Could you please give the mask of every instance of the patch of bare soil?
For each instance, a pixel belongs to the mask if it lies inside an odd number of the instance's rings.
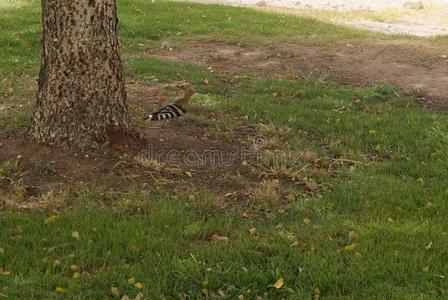
[[[152,125],[138,128],[147,142],[141,145],[131,144],[118,135],[111,140],[111,149],[101,153],[81,153],[65,152],[59,149],[37,145],[27,139],[23,129],[14,131],[0,137],[0,195],[11,193],[19,188],[22,198],[37,197],[50,191],[63,191],[69,189],[76,192],[91,188],[100,191],[117,193],[126,192],[133,187],[140,190],[151,189],[161,186],[175,193],[184,193],[190,190],[208,189],[220,195],[237,192],[241,198],[249,187],[257,181],[248,167],[242,165],[240,153],[241,145],[239,139],[225,138],[219,135],[208,135],[204,126],[189,122],[178,123],[168,122],[156,122]],[[139,115],[151,111],[167,100],[161,85],[150,87],[131,82],[128,86],[129,101],[134,115]]]
[[[436,111],[448,111],[448,48],[432,48],[407,42],[384,42],[380,44],[337,44],[329,46],[309,46],[294,44],[277,44],[265,47],[252,48],[241,45],[235,45],[217,41],[200,41],[192,41],[183,49],[171,51],[165,50],[159,50],[149,53],[150,57],[169,60],[176,60],[197,63],[206,67],[213,71],[226,74],[232,74],[240,72],[250,72],[270,76],[279,76],[285,78],[296,78],[314,76],[318,78],[328,77],[338,83],[354,86],[393,85],[418,96],[420,104],[428,109]]]

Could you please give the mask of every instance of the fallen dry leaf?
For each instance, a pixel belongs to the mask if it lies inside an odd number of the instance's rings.
[[[59,264],[61,264],[59,260],[54,260],[52,265],[53,267],[57,267],[61,265]]]
[[[141,289],[143,288],[143,284],[139,282],[137,282],[133,285],[136,287],[134,288]]]
[[[354,243],[351,244],[344,247],[344,250],[348,252],[354,251],[357,247],[358,245]]]
[[[72,231],[71,237],[76,238],[74,239],[79,239],[80,237],[80,235],[78,231],[74,231],[73,233]]]
[[[45,219],[44,224],[47,224],[55,222],[59,219],[59,217],[55,215],[53,215]]]
[[[225,293],[222,289],[218,289],[217,292],[217,294],[221,297],[225,297],[226,294]]]
[[[79,266],[73,264],[73,265],[70,266],[70,268],[72,271],[76,271],[79,270]]]
[[[245,299],[244,295],[240,294],[239,296],[238,294],[238,300],[245,300]]]
[[[81,277],[81,274],[78,272],[74,272],[73,274],[73,278],[76,279]]]
[[[221,236],[217,234],[214,234],[212,237],[212,241],[217,242],[222,242],[227,243],[229,242],[229,238],[225,236]]]
[[[255,235],[257,231],[255,227],[251,228],[249,230],[250,235]]]
[[[177,296],[179,296],[179,300],[186,300],[187,298],[187,297],[185,293],[181,293]]]
[[[123,300],[130,300],[130,298],[126,295],[125,295],[120,299]]]
[[[426,266],[422,268],[422,272],[426,272],[425,273],[429,272],[429,266]]]
[[[136,281],[134,277],[132,277],[128,279],[128,284],[132,284],[131,285],[135,283],[135,281]]]
[[[7,276],[11,274],[11,272],[5,271],[1,266],[0,269],[0,276]]]
[[[350,230],[348,234],[350,239],[353,240],[357,239],[358,237],[358,233],[356,231],[352,230],[351,232]]]
[[[135,296],[134,300],[142,300],[143,298],[143,294],[141,293],[139,293]]]
[[[279,289],[283,287],[284,283],[284,279],[282,278],[279,279],[275,282],[273,286],[277,289]]]
[[[304,224],[307,225],[311,224],[311,220],[308,218],[304,218],[303,221]]]
[[[119,297],[120,295],[120,293],[118,289],[119,288],[113,287],[111,289],[111,294],[116,297]]]
[[[57,287],[55,291],[56,291],[57,294],[61,294],[65,293],[65,289],[61,287]]]
[[[297,248],[303,250],[305,250],[307,247],[307,243],[303,241],[297,241],[293,242],[290,246],[290,247]]]
[[[433,242],[428,242],[430,243],[426,245],[425,248],[426,250],[430,250],[432,248]]]

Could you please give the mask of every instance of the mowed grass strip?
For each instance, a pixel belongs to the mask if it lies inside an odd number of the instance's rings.
[[[145,210],[141,207],[138,214],[131,205],[114,210],[97,207],[98,198],[81,197],[73,200],[88,203],[87,207],[79,204],[69,210],[57,214],[3,212],[1,217],[2,231],[0,237],[2,248],[1,260],[4,274],[0,279],[2,283],[1,293],[16,299],[36,299],[57,297],[56,288],[64,288],[63,298],[84,298],[91,299],[111,297],[110,291],[113,287],[133,298],[139,291],[153,299],[176,298],[183,294],[193,298],[205,298],[204,294],[219,295],[232,299],[240,295],[250,298],[262,295],[268,298],[284,298],[311,297],[317,287],[322,296],[329,299],[346,296],[357,298],[387,298],[416,297],[431,298],[442,296],[446,287],[443,278],[445,270],[442,259],[448,246],[443,234],[443,225],[404,220],[393,222],[378,220],[350,221],[336,210],[323,208],[316,204],[294,204],[287,212],[274,214],[271,220],[262,219],[249,221],[225,212],[204,218],[188,199],[173,200],[163,195],[142,194],[134,195],[133,201],[150,201]],[[272,286],[281,277],[286,284],[278,290]],[[139,281],[145,287],[141,290],[134,285]]]
[[[349,30],[314,20],[310,18],[301,18],[241,8],[216,5],[204,5],[192,3],[140,0],[136,1],[118,0],[119,34],[124,52],[134,53],[140,51],[154,48],[160,46],[161,41],[168,40],[174,45],[181,46],[186,39],[193,38],[220,39],[224,41],[257,44],[267,44],[278,41],[294,41],[304,43],[317,43],[332,42],[344,40],[362,40],[366,38],[378,36],[370,33]],[[39,65],[41,29],[40,1],[34,0],[16,1],[0,6],[0,38],[2,42],[0,56],[0,76],[5,77],[12,74],[22,75],[28,73],[37,74]]]

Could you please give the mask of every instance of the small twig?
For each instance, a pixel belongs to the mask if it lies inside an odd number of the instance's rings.
[[[112,169],[112,170],[116,170],[114,169],[119,166],[121,164],[127,163],[121,160],[115,164]]]
[[[338,158],[334,160],[333,160],[332,164],[331,162],[328,168],[328,172],[332,172],[331,169],[335,164],[340,162],[344,163],[344,162],[353,164],[358,165],[356,164],[367,165],[367,163],[359,161],[343,158]]]

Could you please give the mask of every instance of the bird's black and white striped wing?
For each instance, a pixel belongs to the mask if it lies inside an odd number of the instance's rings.
[[[150,114],[148,116],[146,119],[150,121],[164,120],[183,116],[186,112],[183,108],[178,105],[174,103],[171,103],[161,109]]]

